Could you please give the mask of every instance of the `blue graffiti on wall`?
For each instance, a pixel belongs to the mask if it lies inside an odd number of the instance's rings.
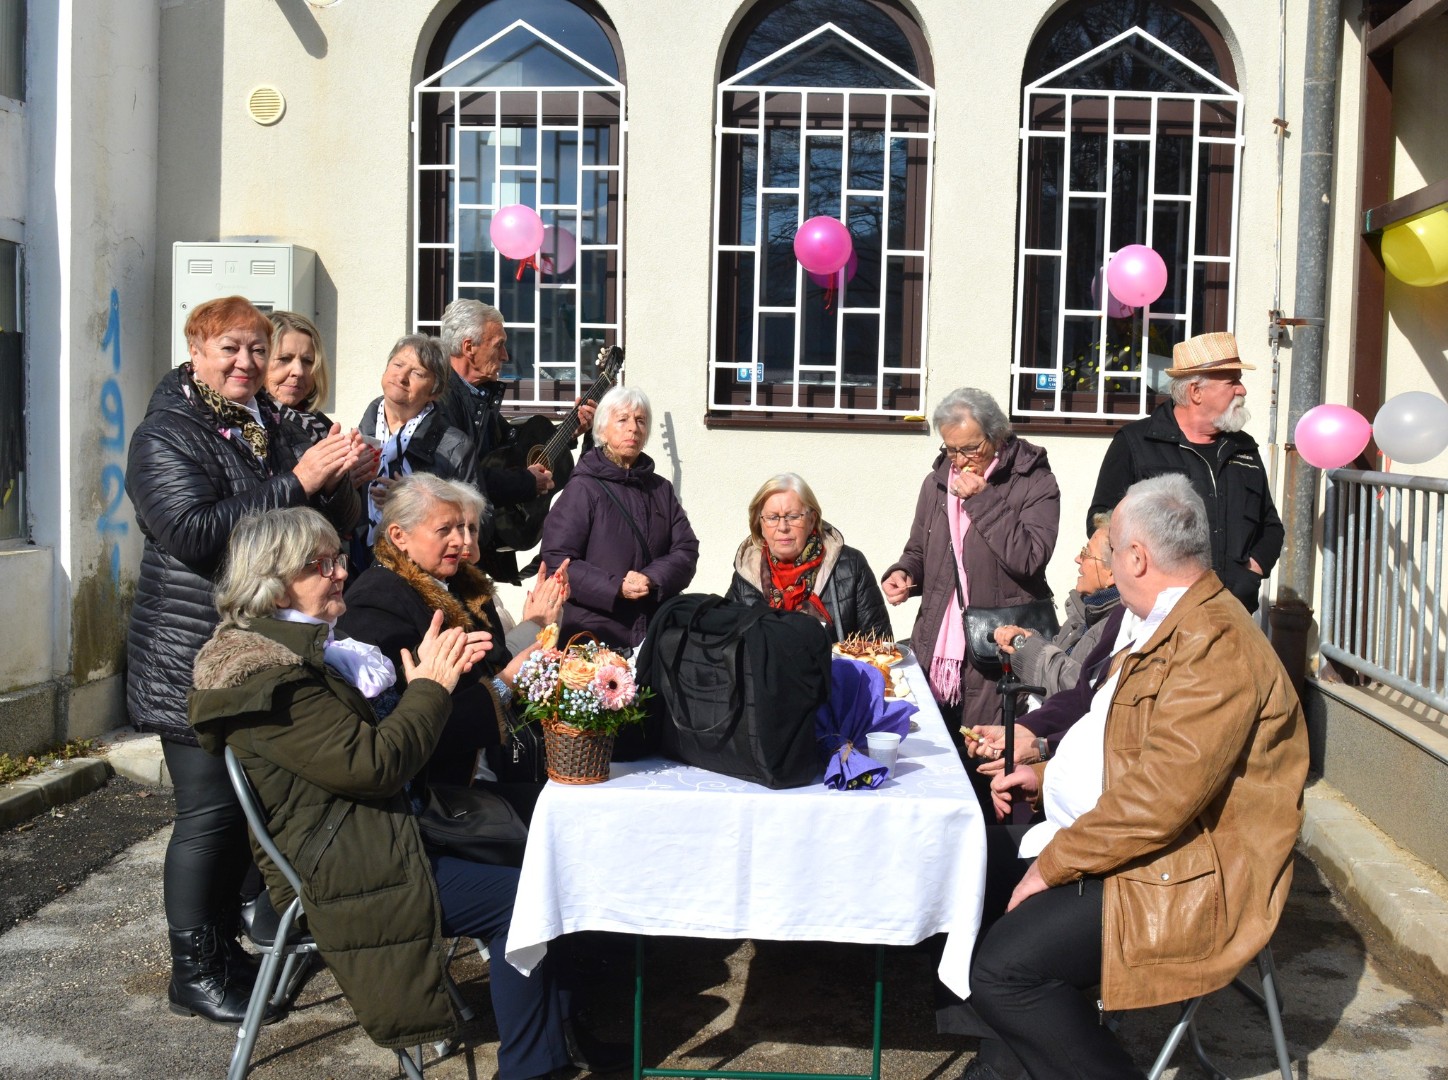
[[[125,436],[124,400],[116,376],[120,373],[122,364],[119,295],[114,287],[110,294],[109,318],[101,344],[102,350],[110,348],[112,375],[102,386],[100,396],[101,432],[100,447],[106,459],[114,455],[118,459],[124,454]],[[129,523],[116,517],[125,494],[125,475],[120,460],[105,460],[100,473],[101,498],[106,503],[95,527],[109,550],[109,563],[112,580],[119,583],[121,553],[118,540],[129,532]]]

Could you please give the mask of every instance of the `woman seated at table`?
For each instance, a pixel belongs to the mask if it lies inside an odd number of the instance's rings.
[[[561,639],[583,631],[616,648],[632,648],[642,641],[649,619],[664,601],[682,592],[695,577],[699,544],[671,483],[655,473],[653,460],[643,452],[651,424],[651,408],[646,394],[631,387],[616,386],[600,400],[593,421],[594,447],[583,454],[545,520],[540,548],[545,565],[557,565],[568,559],[572,595],[564,609]]]
[[[293,508],[245,517],[235,528],[215,600],[222,622],[196,659],[190,719],[201,745],[214,755],[231,745],[256,789],[276,843],[301,874],[308,927],[364,1030],[380,1046],[399,1048],[450,1037],[458,1024],[444,980],[442,935],[483,938],[496,958],[504,955],[519,871],[425,852],[405,785],[434,751],[451,715],[451,692],[491,645],[488,635],[444,627],[440,611],[400,659],[405,686],[390,713],[379,721],[372,703],[395,684],[393,665],[376,649],[332,634],[346,606],[341,590],[348,573],[337,534],[315,510]],[[498,1077],[542,1077],[569,1063],[562,1003],[548,967],[527,977],[500,960],[490,968],[491,997],[499,1034]],[[270,862],[262,860],[278,908],[291,902],[290,886]],[[320,849],[314,839],[325,830],[332,834]]]
[[[393,662],[424,633],[437,609],[443,612],[445,628],[493,634],[493,646],[483,661],[461,677],[453,692],[451,717],[427,763],[427,777],[434,781],[467,784],[475,777],[500,779],[501,749],[508,741],[512,724],[509,707],[515,675],[532,648],[514,655],[505,642],[492,581],[469,561],[476,556],[477,525],[487,512],[486,502],[474,487],[426,473],[416,473],[392,483],[384,504],[374,549],[376,562],[353,583],[339,627],[348,636],[377,647]],[[558,619],[567,586],[548,576],[528,597],[522,616],[540,626]]]
[[[765,482],[751,500],[748,510],[749,536],[737,550],[728,600],[746,603],[766,603],[774,610],[803,611],[822,621],[835,641],[857,634],[893,637],[884,597],[863,553],[845,544],[841,533],[824,519],[811,487],[796,473],[781,473]]]
[[[408,335],[397,340],[389,354],[381,379],[382,395],[367,405],[359,424],[360,434],[381,444],[380,460],[367,491],[370,528],[365,552],[354,551],[359,573],[371,564],[371,552],[391,485],[404,476],[422,472],[475,485],[477,473],[477,454],[469,435],[450,425],[436,406],[451,377],[451,368],[438,340],[424,335]]]

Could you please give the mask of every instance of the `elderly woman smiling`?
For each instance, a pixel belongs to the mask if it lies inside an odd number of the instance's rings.
[[[546,565],[556,565],[569,558],[572,597],[564,609],[561,637],[585,630],[613,647],[634,647],[642,641],[649,620],[662,602],[683,591],[694,578],[700,546],[671,484],[655,472],[653,460],[643,452],[652,420],[648,397],[635,388],[617,386],[609,391],[599,403],[593,422],[595,447],[584,453],[544,522],[541,550]]]
[[[436,747],[452,711],[450,693],[490,642],[459,627],[442,630],[442,612],[434,613],[425,632],[399,653],[405,685],[397,694],[394,667],[377,649],[335,636],[332,626],[347,607],[341,590],[348,573],[337,534],[318,513],[301,507],[244,518],[235,529],[216,601],[223,621],[196,659],[190,719],[204,750],[218,756],[230,745],[254,785],[276,843],[302,875],[302,903],[311,933],[368,1036],[392,1049],[447,1037],[459,1024],[444,984],[442,936],[478,936],[500,957],[504,954],[519,871],[426,852],[405,786]],[[492,1002],[499,1034],[498,1075],[506,1079],[543,1076],[568,1063],[563,1004],[547,968],[527,978],[499,961],[490,973]],[[292,901],[287,880],[268,861],[268,884],[281,905]],[[396,699],[380,721],[373,704],[388,692]]]
[[[418,473],[396,480],[383,507],[375,547],[376,563],[359,577],[348,592],[348,609],[338,625],[346,635],[379,647],[393,662],[426,631],[437,609],[443,612],[444,626],[491,637],[492,644],[485,660],[461,678],[453,692],[451,716],[426,767],[429,780],[467,784],[476,776],[486,779],[501,778],[501,748],[507,743],[513,722],[508,708],[516,675],[532,646],[514,656],[506,642],[491,580],[470,562],[476,553],[477,525],[487,506],[474,487],[426,473]],[[558,619],[567,585],[553,577],[540,576],[539,587],[527,596],[522,619],[540,625]]]
[[[818,502],[810,486],[795,473],[782,473],[767,480],[751,500],[748,510],[750,536],[738,548],[728,599],[748,603],[765,603],[777,610],[809,612],[824,623],[835,641],[856,634],[890,636],[891,626],[881,590],[862,552],[844,544],[842,533],[823,519]]]

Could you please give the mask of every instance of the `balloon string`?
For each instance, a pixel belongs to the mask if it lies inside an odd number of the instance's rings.
[[[831,274],[828,282],[825,286],[824,299],[824,309],[827,311],[831,310],[836,291],[836,275]]]
[[[515,280],[520,281],[526,269],[530,267],[537,271],[540,269],[535,255],[530,255],[525,259],[519,261],[515,276]]]

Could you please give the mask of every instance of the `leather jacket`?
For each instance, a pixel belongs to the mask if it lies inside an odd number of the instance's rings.
[[[1228,984],[1270,939],[1288,895],[1308,762],[1306,722],[1291,681],[1264,635],[1214,573],[1207,572],[1192,585],[1142,648],[1125,657],[1105,725],[1104,790],[1097,805],[1051,839],[1036,863],[1047,885],[1060,886],[1087,876],[1105,878],[1101,1002],[1107,1010],[1144,1008],[1206,994]]]

